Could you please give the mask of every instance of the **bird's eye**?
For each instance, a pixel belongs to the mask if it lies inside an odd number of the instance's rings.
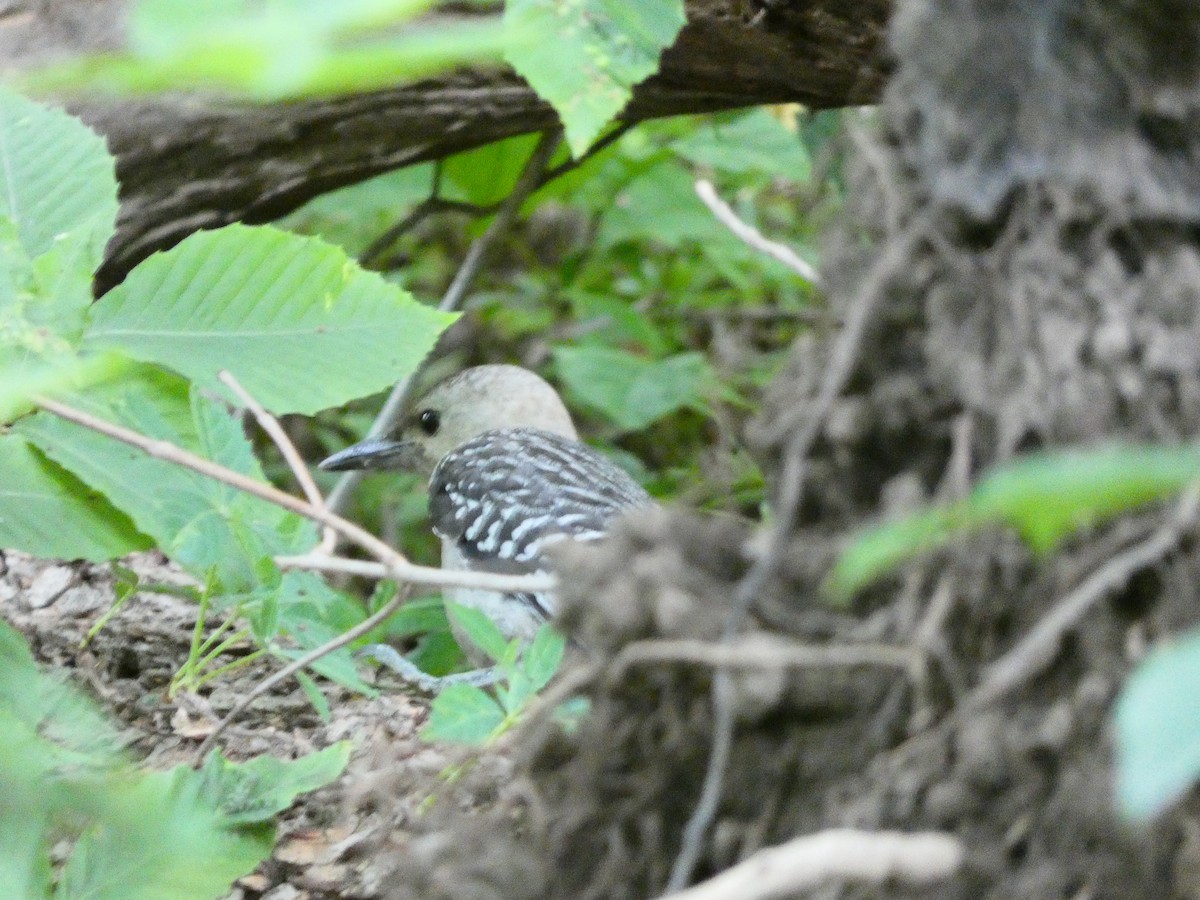
[[[436,434],[440,426],[440,414],[437,410],[431,409],[425,409],[420,412],[418,418],[418,422],[421,429],[428,435],[432,436]]]

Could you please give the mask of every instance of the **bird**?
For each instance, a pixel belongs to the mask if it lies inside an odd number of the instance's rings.
[[[323,459],[319,467],[330,472],[355,469],[412,471],[428,476],[432,530],[442,539],[442,568],[515,574],[547,572],[546,549],[559,540],[594,541],[604,537],[613,521],[623,514],[653,505],[651,497],[630,475],[579,439],[574,423],[556,389],[535,373],[519,366],[494,364],[468,368],[435,386],[417,402],[395,430],[385,437],[365,440]],[[530,638],[555,613],[554,599],[550,594],[451,588],[446,599],[485,612],[506,638]]]

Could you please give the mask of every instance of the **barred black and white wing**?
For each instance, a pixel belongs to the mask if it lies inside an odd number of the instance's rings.
[[[651,498],[630,476],[583,443],[533,428],[506,428],[488,431],[461,445],[441,460],[430,480],[430,509],[434,530],[445,540],[453,542],[465,563],[472,569],[515,573],[539,571],[542,551],[551,542],[565,538],[592,540],[604,536],[612,519],[626,511],[650,505]]]

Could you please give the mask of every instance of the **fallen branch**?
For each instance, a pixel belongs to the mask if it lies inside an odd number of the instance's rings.
[[[849,829],[831,829],[762,850],[722,873],[695,886],[669,895],[672,900],[761,900],[790,895],[834,881],[847,881],[877,885],[891,879],[915,885],[929,884],[950,877],[962,866],[965,855],[961,842],[951,836],[936,832],[909,834],[894,832],[868,832]]]

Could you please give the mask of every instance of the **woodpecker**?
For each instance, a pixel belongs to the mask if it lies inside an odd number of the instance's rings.
[[[433,530],[441,538],[443,568],[520,574],[545,571],[544,549],[563,539],[586,541],[602,538],[614,517],[651,504],[650,496],[629,475],[579,440],[570,416],[555,389],[534,373],[512,365],[483,365],[466,370],[434,387],[391,435],[381,439],[368,439],[322,460],[321,469],[337,471],[354,469],[415,471],[429,476],[430,510]],[[485,612],[506,637],[529,637],[555,612],[551,596],[455,588],[447,592],[449,599]]]

